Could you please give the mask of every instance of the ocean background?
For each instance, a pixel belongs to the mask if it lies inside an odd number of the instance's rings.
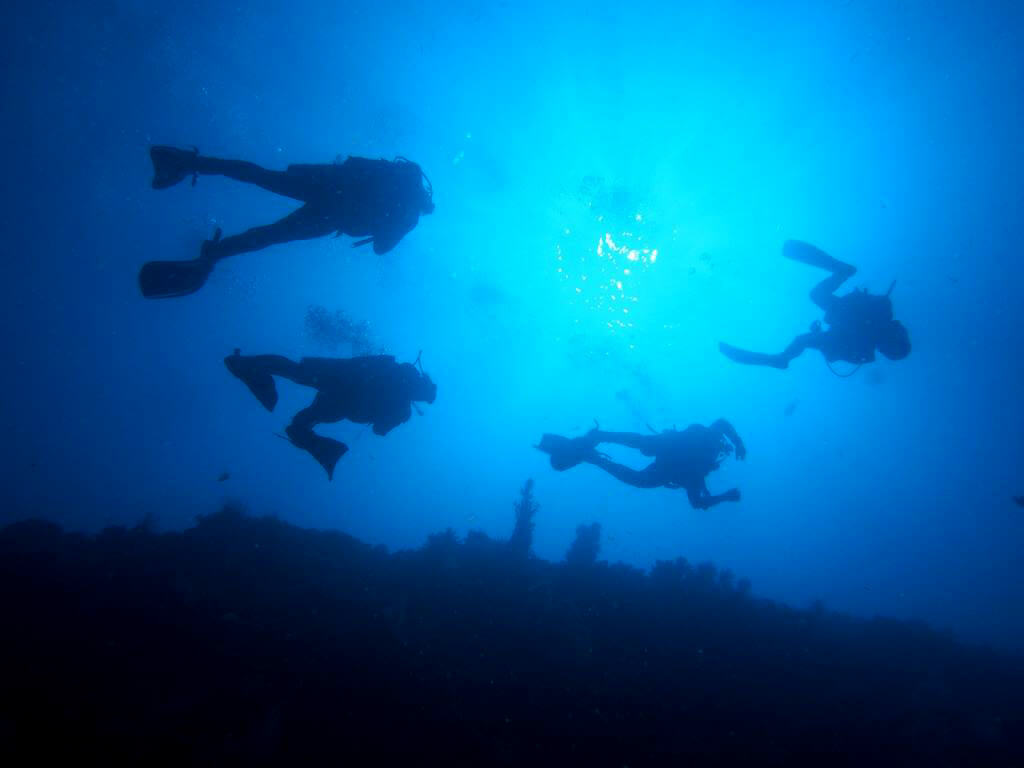
[[[519,488],[533,477],[538,504],[533,552],[560,561],[582,523],[601,523],[601,559],[649,569],[658,560],[710,561],[751,581],[754,594],[797,607],[924,621],[965,641],[1019,652],[1024,646],[1024,511],[1011,498],[1022,493],[1021,319],[1022,9],[1018,3],[854,0],[811,2],[224,2],[113,0],[77,3],[41,1],[8,7],[3,27],[4,275],[0,288],[5,334],[1,523],[39,516],[83,532],[154,517],[159,530],[180,531],[229,501],[302,527],[339,530],[391,551],[414,548],[442,529],[507,536]],[[295,203],[220,177],[154,192],[147,147],[165,143],[278,168],[353,155],[415,159],[432,181],[436,211],[382,258],[342,237],[284,245],[222,262],[199,294],[170,301],[144,301],[135,278],[146,260],[191,258],[217,226],[228,234],[284,216]],[[317,305],[369,324],[375,343],[402,361],[421,360],[438,386],[437,401],[383,439],[349,422],[320,429],[350,445],[331,483],[313,459],[274,437],[314,393],[284,382],[277,411],[268,414],[221,363],[226,354],[334,355],[307,332],[306,314]],[[739,486],[743,501],[706,511],[691,510],[682,491],[632,489],[589,465],[558,474],[534,446],[544,431],[576,436],[592,426],[642,432],[721,418],[732,421],[749,448],[746,462],[728,461],[707,480],[713,493]],[[914,351],[904,362],[878,361],[844,380],[811,351],[783,371],[736,366],[717,353],[717,341],[774,352],[821,315],[806,295],[823,274],[780,257],[785,239],[808,240],[860,270],[846,288],[893,289],[895,315],[908,327]],[[643,457],[615,454],[639,468]]]

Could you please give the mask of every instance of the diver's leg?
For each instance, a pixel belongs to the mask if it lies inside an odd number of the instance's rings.
[[[342,442],[318,435],[313,431],[313,427],[320,423],[336,421],[326,400],[318,393],[312,404],[295,415],[291,423],[284,431],[293,444],[311,454],[327,473],[330,481],[333,477],[333,472],[338,461],[347,451],[348,447]]]
[[[253,184],[273,193],[305,202],[309,202],[319,195],[319,187],[312,183],[312,178],[308,175],[284,171],[269,170],[251,162],[236,160],[232,160],[195,155],[191,162],[191,170],[196,173],[207,175],[220,175],[246,183]]]
[[[742,349],[720,342],[719,348],[723,355],[740,364],[762,366],[784,369],[788,366],[788,359],[782,354],[772,354],[760,353]]]
[[[598,454],[586,459],[587,462],[604,470],[620,481],[638,488],[655,488],[665,485],[665,481],[655,469],[655,462],[643,470],[635,470],[615,462],[602,455]]]
[[[812,332],[797,336],[785,349],[778,357],[783,358],[787,365],[792,360],[800,356],[807,348],[821,348],[818,339],[823,334]]]
[[[592,429],[585,437],[596,445],[602,443],[611,443],[635,449],[648,456],[655,456],[658,435],[647,435],[639,433],[621,432],[610,432],[597,429]]]
[[[686,490],[688,498],[692,508],[697,509],[704,509],[706,507],[701,487],[687,487]]]
[[[201,254],[203,258],[215,261],[242,253],[260,250],[272,245],[298,240],[312,239],[325,236],[335,231],[337,227],[329,217],[310,205],[305,205],[273,224],[252,228],[240,234],[217,240],[209,240],[203,243]]]
[[[808,333],[796,337],[786,348],[783,352],[776,354],[759,353],[741,349],[725,343],[720,342],[719,347],[721,352],[730,359],[741,364],[771,367],[779,369],[786,369],[790,361],[797,357],[807,348],[817,348],[819,333]]]
[[[840,261],[814,246],[801,241],[787,240],[783,246],[783,257],[793,260],[831,272],[835,273],[847,271],[856,272],[855,267]]]
[[[339,402],[337,398],[331,399],[322,396],[322,371],[317,365],[311,365],[307,357],[298,362],[279,355],[262,355],[242,356],[237,349],[234,354],[225,358],[225,364],[234,373],[235,368],[243,367],[249,370],[256,370],[266,374],[285,378],[301,386],[306,386],[319,390],[320,394],[314,404],[316,408],[307,415],[316,416],[316,423],[332,423],[344,418],[344,404]]]
[[[699,485],[696,485],[686,488],[687,494],[692,507],[696,509],[708,509],[726,501],[739,501],[741,497],[738,489],[734,488],[729,490],[724,493],[716,495],[711,494],[706,485],[706,481],[702,480]]]
[[[733,488],[721,494],[714,495],[710,494],[705,497],[706,508],[710,508],[720,503],[727,502],[737,502],[741,500],[741,495],[738,488]]]
[[[789,240],[784,243],[783,250],[784,257],[804,263],[831,272],[830,276],[815,286],[810,293],[811,300],[823,310],[828,311],[835,299],[834,293],[844,282],[857,272],[856,267],[838,260],[812,245],[799,241]]]
[[[836,272],[813,287],[809,294],[811,301],[824,311],[828,312],[836,300],[835,291],[850,277],[856,272],[856,268],[848,265],[843,265],[848,267],[849,271]]]
[[[225,364],[232,373],[237,369],[258,370],[264,373],[282,377],[299,383],[301,369],[298,363],[280,355],[242,355],[237,349],[233,354],[225,358]]]
[[[309,203],[324,196],[325,191],[325,173],[331,166],[311,165],[291,166],[285,171],[273,171],[250,162],[202,156],[197,149],[185,150],[168,146],[154,146],[149,149],[154,169],[153,188],[164,189],[174,186],[189,177],[193,178],[193,186],[198,175],[220,175],[239,181],[256,185],[270,192]]]
[[[739,490],[734,488],[722,494],[714,495],[710,494],[698,495],[695,502],[695,496],[688,491],[688,496],[692,506],[698,509],[709,509],[723,502],[739,502],[741,497]]]
[[[313,428],[320,423],[316,413],[317,409],[318,393],[312,404],[296,413],[286,430],[287,435],[300,447],[305,447],[302,444],[308,436],[314,435]]]
[[[154,169],[152,185],[155,189],[164,189],[176,185],[190,176],[194,179],[199,175],[220,175],[240,181],[256,185],[273,193],[308,202],[316,197],[319,190],[315,174],[286,171],[272,171],[250,162],[201,156],[197,149],[187,150],[166,146],[154,146],[149,149]]]

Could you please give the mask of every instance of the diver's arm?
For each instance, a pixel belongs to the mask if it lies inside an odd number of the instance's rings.
[[[382,230],[373,233],[373,251],[379,255],[383,254],[393,249],[404,236],[414,229],[418,221],[418,215],[414,212],[405,212],[388,221],[389,226]]]
[[[713,423],[710,428],[714,431],[718,432],[726,437],[734,445],[736,458],[740,460],[745,459],[746,453],[745,445],[733,426],[726,420],[720,418]]]
[[[408,421],[411,417],[411,409],[410,405],[407,401],[403,407],[398,407],[394,411],[383,418],[374,421],[373,428],[373,432],[378,435],[383,436],[396,427]]]
[[[715,495],[709,495],[704,498],[704,508],[707,509],[724,502],[729,501],[739,502],[741,497],[739,489],[733,488],[721,494]]]
[[[381,255],[393,249],[397,244],[401,238],[389,235],[382,235],[378,234],[373,236],[372,241],[373,250],[376,254]]]
[[[704,509],[709,509],[721,503],[728,501],[740,501],[740,492],[737,488],[730,489],[722,494],[714,495],[709,492],[706,484],[706,480],[702,480],[700,484],[699,492],[691,491],[690,487],[687,491],[691,503],[695,508]]]
[[[705,501],[699,488],[692,487],[686,487],[686,492],[691,506],[695,509],[703,509],[707,508]]]

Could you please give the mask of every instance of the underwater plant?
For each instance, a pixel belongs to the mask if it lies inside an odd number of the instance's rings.
[[[600,548],[600,538],[601,528],[600,524],[596,522],[590,525],[581,524],[577,528],[576,536],[566,555],[566,564],[585,566],[594,565]]]
[[[532,544],[534,525],[533,519],[540,508],[533,494],[534,482],[531,477],[524,484],[520,490],[520,498],[514,504],[516,520],[513,532],[508,542],[509,549],[514,553],[522,557],[528,556]]]

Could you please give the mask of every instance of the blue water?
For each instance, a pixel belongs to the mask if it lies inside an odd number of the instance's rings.
[[[1022,206],[1022,11],[1016,3],[894,2],[560,2],[363,3],[107,1],[26,3],[3,27],[4,277],[0,284],[7,351],[4,377],[3,522],[37,515],[86,531],[155,514],[162,529],[181,529],[230,498],[299,525],[337,529],[392,549],[414,547],[442,528],[507,535],[518,488],[532,476],[539,505],[533,551],[560,560],[582,522],[602,524],[602,558],[648,567],[660,559],[710,560],[752,581],[756,594],[804,607],[817,599],[838,612],[923,619],[973,642],[1024,648],[1023,510],[1022,443],[1019,217]],[[275,168],[351,155],[413,158],[431,178],[437,209],[382,258],[341,238],[288,244],[223,262],[199,294],[162,303],[142,299],[135,278],[144,260],[189,258],[218,225],[228,234],[276,219],[295,205],[257,189],[212,176],[159,193],[150,189],[150,144],[198,145],[204,154],[242,158]],[[344,310],[403,362],[421,358],[438,386],[438,401],[384,438],[348,422],[321,429],[351,445],[330,484],[315,461],[275,437],[313,393],[285,383],[276,412],[266,413],[220,362],[233,349],[294,357],[327,353],[305,330],[310,305]],[[807,240],[860,268],[852,283],[882,293],[895,278],[894,305],[914,344],[909,359],[875,363],[842,380],[809,352],[784,371],[736,366],[717,353],[717,341],[774,351],[821,316],[806,295],[821,273],[780,257],[786,238]],[[557,474],[533,446],[544,432],[577,435],[591,426],[643,432],[723,417],[735,424],[750,452],[709,477],[712,492],[739,486],[743,501],[697,512],[679,491],[633,489],[588,465]]]

